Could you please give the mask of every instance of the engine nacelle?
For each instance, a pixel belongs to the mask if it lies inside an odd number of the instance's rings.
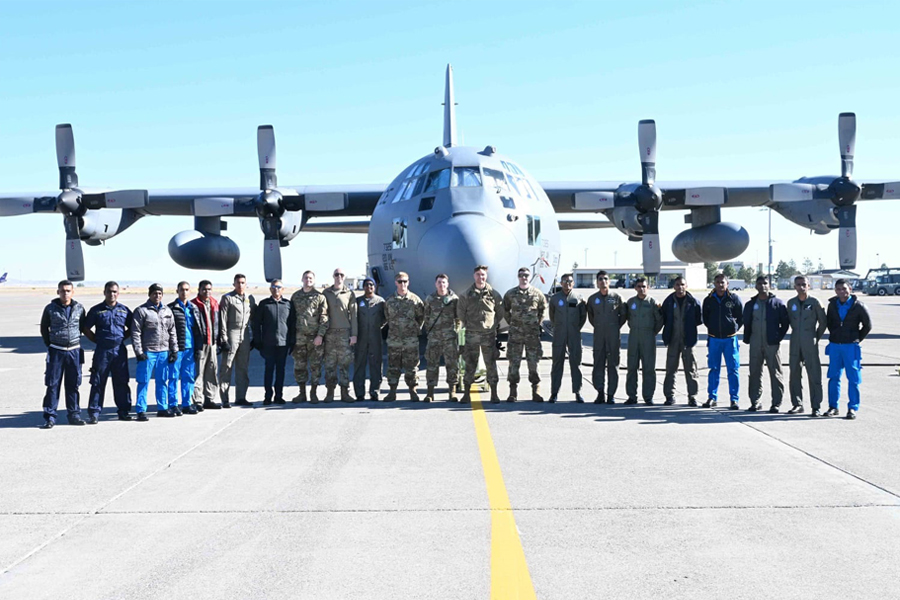
[[[285,211],[279,219],[280,226],[278,235],[283,245],[295,238],[301,232],[303,221],[302,211]],[[266,221],[260,218],[260,227],[264,234],[266,233]]]
[[[195,269],[226,270],[232,268],[238,261],[240,257],[240,250],[237,244],[228,237],[192,230],[178,232],[169,242],[168,249],[171,258],[178,264],[186,268]]]
[[[91,245],[97,245],[101,242],[113,237],[131,226],[139,217],[134,211],[125,209],[120,210],[114,209],[87,210],[84,215],[79,218],[79,238]]]
[[[612,210],[612,222],[617,229],[628,236],[630,240],[641,239],[643,232],[642,227],[638,220],[639,212],[634,206],[624,206],[622,207],[617,207]]]
[[[724,222],[720,222],[686,230],[674,238],[672,245],[672,251],[679,260],[689,263],[716,262],[731,260],[742,254],[747,249],[750,240],[748,232],[740,225]]]
[[[790,221],[821,235],[827,234],[833,229],[839,227],[839,222],[835,214],[835,205],[829,200],[811,200],[772,205],[774,210]]]

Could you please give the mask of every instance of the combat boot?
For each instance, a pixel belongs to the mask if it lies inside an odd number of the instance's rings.
[[[385,397],[383,401],[388,402],[396,401],[396,396],[397,384],[391,384],[390,389],[388,393]]]
[[[491,388],[490,402],[493,403],[498,403],[501,401],[500,400],[497,389],[497,384],[496,384],[492,386],[490,386]]]
[[[315,404],[319,402],[317,395],[317,385],[313,383],[310,387],[310,391],[309,398],[310,403]]]
[[[306,390],[305,385],[301,385],[299,389],[299,393],[292,400],[293,403],[302,403],[307,401]]]
[[[329,384],[326,388],[326,394],[323,400],[325,403],[329,403],[333,402],[334,398],[334,386]]]
[[[458,402],[459,400],[456,394],[457,389],[457,385],[451,384],[449,387],[449,401],[452,402]]]
[[[340,398],[341,402],[352,403],[356,401],[350,395],[348,386],[341,386],[340,390]]]
[[[467,404],[471,403],[470,392],[468,388],[464,391],[464,393],[460,401],[461,404]]]
[[[434,384],[428,384],[427,388],[427,392],[425,398],[424,397],[424,402],[432,402],[434,399],[434,388],[435,388]]]
[[[420,399],[417,393],[416,386],[412,385],[414,386],[409,386],[409,390],[410,400],[413,402],[418,402]]]
[[[540,388],[539,384],[532,384],[532,400],[535,402],[543,402],[544,400],[540,393]]]
[[[517,383],[510,383],[510,393],[507,399],[507,402],[516,402],[517,398]]]

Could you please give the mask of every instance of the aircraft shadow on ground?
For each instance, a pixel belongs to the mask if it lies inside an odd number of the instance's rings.
[[[48,352],[40,335],[35,336],[0,336],[0,352],[7,351],[18,354],[42,354]]]

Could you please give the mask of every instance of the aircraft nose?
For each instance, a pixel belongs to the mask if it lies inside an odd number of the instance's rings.
[[[451,288],[460,295],[473,283],[473,271],[477,265],[489,266],[488,282],[501,294],[515,284],[519,251],[516,239],[512,232],[502,224],[482,215],[467,214],[454,216],[443,222],[435,225],[423,236],[418,249],[420,267],[425,274],[433,269],[432,278],[442,271],[449,275]]]

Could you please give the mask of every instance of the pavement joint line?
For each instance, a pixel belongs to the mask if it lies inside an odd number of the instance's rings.
[[[222,427],[198,442],[177,456],[151,472],[109,499],[94,510],[81,514],[82,516],[71,523],[62,530],[46,540],[20,558],[5,567],[0,572],[0,578],[14,568],[38,553],[55,541],[62,538],[89,517],[100,514],[108,506],[152,477],[167,469],[177,461],[215,437],[254,411],[242,411],[238,417],[228,422]]]
[[[730,420],[745,426],[754,431],[763,435],[807,456],[812,459],[832,468],[853,478],[900,500],[900,494],[889,489],[828,461],[780,438],[770,433],[763,430],[749,422],[735,419],[735,415],[727,413],[723,410],[718,410],[717,412],[723,415]]]
[[[253,514],[276,515],[313,514],[390,514],[413,513],[477,513],[532,512],[606,512],[620,511],[625,512],[725,510],[798,510],[823,509],[875,509],[900,507],[900,502],[891,503],[818,504],[814,505],[686,505],[630,506],[570,507],[552,507],[469,508],[397,509],[293,509],[199,510],[105,511],[101,513],[87,512],[13,511],[0,513],[0,517],[17,516],[59,516],[130,515],[238,515]]]
[[[515,599],[536,600],[536,596],[530,575],[520,536],[506,488],[485,412],[478,392],[473,392],[471,400],[472,416],[484,475],[491,516],[491,579],[490,598],[498,600]]]

